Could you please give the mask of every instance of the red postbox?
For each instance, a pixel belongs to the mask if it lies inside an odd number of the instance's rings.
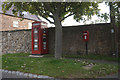
[[[84,31],[83,34],[83,40],[85,41],[86,47],[86,54],[88,54],[88,44],[89,36],[89,32],[88,31]]]
[[[44,54],[48,53],[48,32],[47,23],[42,21],[40,22],[36,21],[32,23],[32,54]]]
[[[84,31],[83,33],[83,37],[84,41],[88,41],[89,39],[89,32],[88,31]]]

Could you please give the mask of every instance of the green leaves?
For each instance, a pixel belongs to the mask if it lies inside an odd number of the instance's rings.
[[[120,11],[119,10],[120,6],[120,2],[112,2],[114,3],[110,2],[109,3],[108,5],[110,6],[110,13],[111,23],[113,23],[117,26],[120,26]]]
[[[103,18],[105,19],[103,20],[108,20],[109,19],[108,15],[109,17],[109,14],[105,13],[100,16]]]
[[[12,10],[14,14],[17,14],[20,10],[21,12],[25,11],[28,12],[32,14],[38,15],[46,19],[48,19],[48,17],[53,18],[54,21],[54,19],[53,17],[55,13],[56,14],[59,16],[60,21],[62,21],[66,19],[68,17],[74,15],[74,19],[78,20],[76,21],[84,20],[82,16],[84,16],[82,15],[88,16],[89,20],[90,19],[92,15],[97,14],[99,10],[98,7],[98,3],[88,2],[11,2],[7,3],[4,3],[2,7],[4,12],[8,10],[13,6],[13,10]],[[23,16],[22,14],[21,16]]]
[[[84,3],[79,3],[77,7],[76,5],[74,8],[75,10],[73,10],[75,14],[74,16],[74,20],[75,19],[78,21],[83,20],[84,22],[85,18],[82,16],[85,15],[83,16],[87,16],[88,19],[91,19],[91,16],[97,14],[98,14],[99,10],[97,7],[98,7],[98,3],[82,2]],[[75,9],[75,8],[76,8],[77,9]]]
[[[12,5],[12,3],[6,2],[4,2],[4,4],[2,6],[3,13],[7,13],[5,12],[10,9]]]

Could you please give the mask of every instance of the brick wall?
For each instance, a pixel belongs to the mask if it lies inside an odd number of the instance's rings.
[[[0,18],[2,21],[1,26],[0,27],[1,27],[0,31],[4,31],[13,30],[26,29],[28,29],[28,24],[29,22],[33,22],[33,20],[24,19],[21,21],[22,18],[16,17],[13,16],[0,14]],[[13,21],[18,21],[18,27],[13,27]]]
[[[86,30],[88,30],[90,34],[90,38],[88,42],[88,51],[89,53],[100,54],[111,54],[112,50],[112,45],[113,47],[112,40],[112,36],[110,24],[98,24],[94,25],[90,25],[78,26],[64,27],[63,30],[63,53],[66,54],[85,54],[85,42],[83,41],[82,32]],[[2,52],[5,53],[21,53],[19,52],[27,53],[31,53],[31,30],[18,30],[16,31],[3,31],[2,34],[2,41],[3,39],[2,46]],[[55,41],[55,32],[54,28],[49,28],[49,53],[54,53]]]

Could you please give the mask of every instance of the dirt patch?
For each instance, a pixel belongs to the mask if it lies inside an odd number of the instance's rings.
[[[85,66],[83,66],[84,69],[89,70],[94,66],[93,64],[89,64]]]

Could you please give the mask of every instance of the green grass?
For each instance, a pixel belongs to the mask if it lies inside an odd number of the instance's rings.
[[[31,54],[27,53],[17,53],[11,54],[10,53],[2,55],[2,57],[27,57]]]
[[[58,78],[91,78],[98,77],[114,73],[117,73],[118,69],[118,65],[113,65],[95,63],[93,63],[97,65],[95,65],[89,70],[84,69],[83,66],[88,65],[86,64],[90,64],[90,62],[84,62],[75,60],[67,59],[62,59],[58,60],[53,58],[48,57],[38,58],[32,58],[27,56],[30,54],[6,54],[2,56],[2,68],[4,69],[18,71],[22,71],[28,73],[32,73],[36,74],[45,75]]]
[[[120,62],[120,58],[115,57],[115,56],[101,55],[96,54],[95,56],[95,54],[81,55],[76,55],[71,54],[67,55],[63,55],[63,58],[75,58],[82,59],[86,59],[99,60],[112,61],[118,62],[118,59]],[[46,54],[45,57],[54,57],[54,55],[52,54]]]

